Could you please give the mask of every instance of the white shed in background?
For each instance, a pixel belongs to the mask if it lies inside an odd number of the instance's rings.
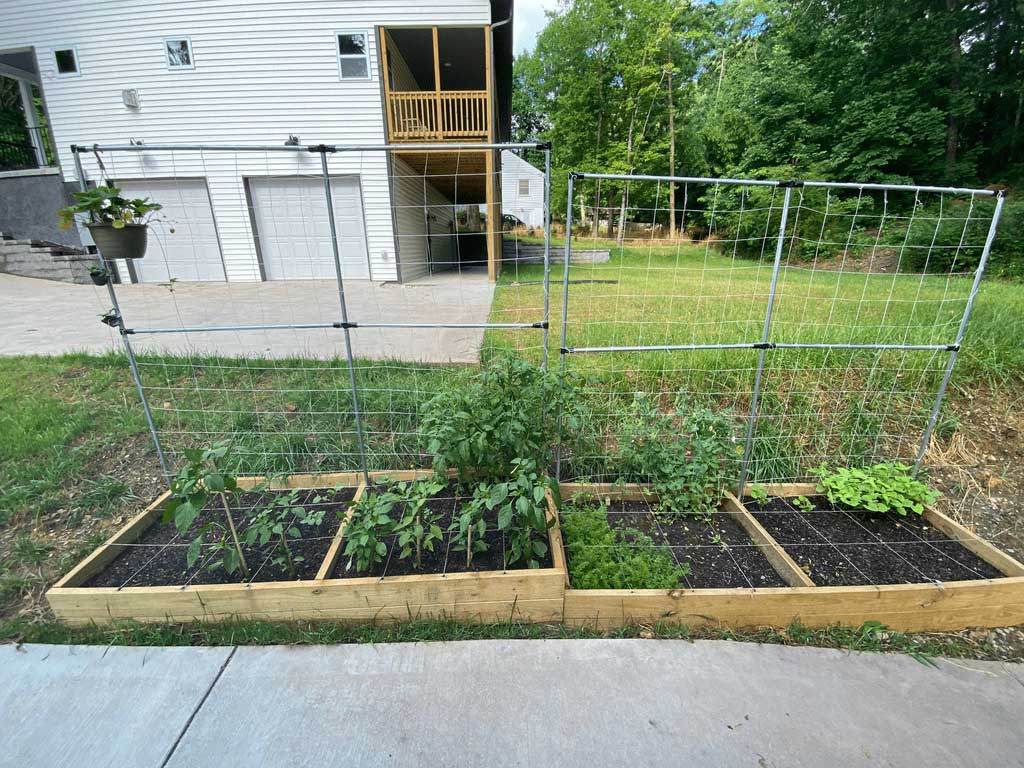
[[[502,214],[514,216],[528,226],[536,228],[544,227],[544,173],[509,150],[503,150],[501,154]]]

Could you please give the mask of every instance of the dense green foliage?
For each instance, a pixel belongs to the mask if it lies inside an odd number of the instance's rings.
[[[656,548],[649,536],[636,529],[619,527],[613,530],[609,525],[604,508],[583,508],[565,509],[561,521],[573,589],[671,589],[681,586],[683,576],[689,573],[689,564],[680,567],[666,550]]]
[[[520,55],[515,64],[514,121],[519,139],[533,134],[554,141],[553,205],[564,211],[567,170],[673,175],[965,185],[1018,184],[1024,174],[1024,54],[1024,6],[1014,0],[802,0],[726,0],[720,3],[691,4],[675,0],[574,0],[552,13],[532,53]],[[664,190],[606,182],[583,189],[574,204],[625,213],[627,206],[650,211],[657,201],[662,223],[669,222]],[[881,213],[908,215],[913,201],[884,200],[881,194],[830,194],[830,212],[860,211],[853,238],[878,228]],[[992,263],[996,271],[1022,273],[1019,231],[1024,227],[1024,210],[1009,204]],[[745,229],[764,233],[765,215],[748,216],[742,222],[719,221],[714,230],[728,237]],[[690,189],[689,208],[712,208],[707,189]],[[698,237],[709,223],[697,211],[684,224]],[[821,211],[827,193],[818,190],[806,202]],[[818,235],[813,215],[793,225]],[[615,215],[607,216],[607,237],[615,231]],[[898,243],[900,232],[893,230],[883,244]],[[927,264],[929,271],[948,269],[948,264]],[[938,202],[929,202],[928,214],[938,214]],[[682,219],[678,189],[676,225]],[[748,200],[748,210],[765,201]]]
[[[670,411],[663,411],[655,398],[638,393],[622,426],[617,461],[624,480],[650,483],[652,491],[659,496],[659,508],[664,512],[696,515],[709,514],[716,509],[726,483],[735,476],[734,469],[740,446],[735,440],[734,423],[728,413],[690,405],[681,394]]]
[[[863,468],[839,468],[832,470],[822,467],[813,472],[819,477],[818,492],[825,492],[830,502],[874,513],[895,513],[905,517],[912,512],[919,515],[923,514],[925,506],[936,502],[940,494],[913,477],[908,466],[900,463],[881,463]]]

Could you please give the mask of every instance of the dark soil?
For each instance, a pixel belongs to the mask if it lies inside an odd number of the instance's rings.
[[[85,585],[92,587],[156,586],[195,584],[200,585],[239,583],[243,580],[240,573],[228,574],[222,569],[208,570],[203,563],[215,553],[201,555],[194,567],[189,569],[186,563],[186,548],[203,525],[212,520],[223,521],[224,515],[218,501],[210,501],[185,535],[180,535],[173,523],[158,522],[147,530],[135,545],[129,547]],[[296,565],[294,578],[284,566],[278,566],[269,561],[274,554],[273,542],[266,547],[242,547],[254,582],[301,580],[314,578],[321,565],[349,502],[354,497],[355,489],[348,488],[337,491],[328,489],[303,491],[298,495],[297,502],[307,509],[324,509],[325,515],[320,526],[298,525],[301,536],[288,542],[293,558],[302,558]],[[282,496],[283,492],[243,493],[232,506],[240,535],[245,531],[244,517],[246,511]],[[208,541],[218,537],[210,532]],[[318,495],[322,499],[317,504],[313,501]]]
[[[444,533],[443,540],[436,542],[433,552],[423,550],[421,568],[415,569],[413,556],[403,559],[399,558],[400,549],[394,539],[385,540],[389,551],[384,563],[368,571],[348,570],[348,558],[340,553],[331,578],[457,573],[505,570],[506,544],[504,536],[497,528],[497,511],[486,513],[487,530],[484,539],[488,546],[487,551],[474,553],[470,567],[466,567],[466,555],[464,551],[453,549],[452,537],[449,530],[463,504],[470,500],[472,493],[453,484],[441,490],[426,503],[430,511],[438,515],[437,523]],[[554,567],[549,550],[546,557],[540,560],[540,567],[547,568]],[[399,518],[403,512],[399,507],[392,512],[392,518]],[[521,569],[526,567],[524,563],[515,563],[510,568]]]
[[[831,504],[823,497],[811,497],[814,509],[808,512],[800,512],[787,499],[773,498],[761,507],[748,501],[748,508],[773,537],[808,574],[815,584],[823,586],[868,585],[957,581],[1001,577],[999,571],[919,518],[903,518],[892,515],[867,514],[862,511],[844,509]]]
[[[614,527],[620,525],[639,529],[649,536],[656,545],[666,545],[680,565],[690,563],[690,574],[683,578],[688,588],[785,587],[785,583],[737,523],[724,514],[712,514],[709,519],[687,516],[654,515],[645,501],[614,501],[608,507],[608,521]]]

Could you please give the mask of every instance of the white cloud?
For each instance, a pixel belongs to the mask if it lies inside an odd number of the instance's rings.
[[[532,50],[535,44],[537,36],[546,24],[545,10],[555,10],[558,5],[557,0],[515,0],[514,9],[513,32],[514,40],[513,44],[516,55],[524,50]]]

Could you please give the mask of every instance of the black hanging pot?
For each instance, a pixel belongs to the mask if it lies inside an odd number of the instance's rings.
[[[110,272],[106,269],[90,269],[89,274],[92,282],[98,286],[104,286],[108,284],[110,280]]]
[[[120,259],[140,259],[145,255],[147,244],[147,234],[148,226],[144,224],[127,224],[122,228],[116,228],[111,224],[89,224],[87,227],[94,242],[98,248],[104,260],[109,261]]]

